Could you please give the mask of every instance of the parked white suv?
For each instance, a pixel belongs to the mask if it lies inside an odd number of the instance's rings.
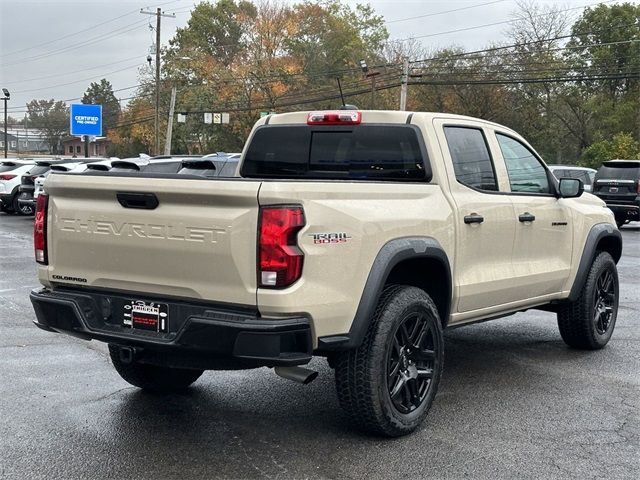
[[[576,178],[582,180],[584,187],[584,191],[591,193],[596,171],[595,169],[586,167],[563,165],[547,165],[557,179],[564,178]]]
[[[14,213],[18,211],[18,207],[17,202],[19,194],[19,188],[21,181],[21,177],[33,166],[35,162],[31,160],[25,160],[12,159],[0,162],[0,211],[7,213]]]

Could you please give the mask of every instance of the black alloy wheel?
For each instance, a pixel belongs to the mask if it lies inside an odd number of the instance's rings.
[[[614,330],[617,316],[619,292],[619,282],[615,261],[609,252],[598,252],[593,261],[586,279],[578,297],[574,300],[560,305],[557,314],[559,331],[566,344],[574,348],[592,350],[603,348],[609,342]]]
[[[433,323],[427,321],[426,317],[419,312],[412,312],[402,320],[393,336],[391,347],[388,352],[387,371],[387,388],[394,407],[402,414],[408,414],[420,407],[426,397],[433,382],[436,354],[435,350],[439,347]]]
[[[610,270],[603,270],[596,282],[596,287],[594,293],[594,321],[596,330],[600,335],[604,335],[608,330],[612,323],[614,304],[615,306],[615,285],[614,278]]]
[[[406,435],[419,427],[427,415],[436,395],[444,364],[444,344],[441,320],[436,306],[428,293],[414,286],[400,285],[388,285],[384,289],[361,344],[356,348],[338,352],[332,360],[335,367],[336,390],[340,404],[355,425],[368,432],[391,437]]]

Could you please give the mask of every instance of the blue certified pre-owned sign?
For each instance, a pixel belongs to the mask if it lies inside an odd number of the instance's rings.
[[[78,104],[72,104],[70,107],[70,134],[76,136],[88,135],[91,136],[102,136],[102,105]]]

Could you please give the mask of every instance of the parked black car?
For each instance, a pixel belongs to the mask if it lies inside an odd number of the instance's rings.
[[[21,215],[33,215],[35,211],[34,193],[35,187],[35,179],[51,169],[52,164],[53,165],[64,163],[69,163],[69,160],[45,160],[41,161],[36,161],[35,165],[26,173],[21,178],[21,183],[19,189],[19,193],[17,201],[18,207],[18,213]]]
[[[612,210],[619,228],[627,222],[640,220],[640,160],[613,160],[604,162],[596,174],[594,182],[593,193],[606,202],[607,206]]]

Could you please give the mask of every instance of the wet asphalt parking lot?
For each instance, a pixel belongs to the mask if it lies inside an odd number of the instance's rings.
[[[640,222],[623,227],[624,253],[619,265],[621,289],[619,314],[613,338],[604,350],[593,352],[571,350],[561,341],[553,314],[534,311],[446,332],[445,369],[437,398],[425,425],[413,435],[393,440],[365,436],[351,429],[337,403],[332,372],[321,358],[311,365],[320,371],[319,379],[305,387],[280,378],[267,369],[237,372],[206,372],[188,393],[162,396],[143,393],[123,382],[110,365],[105,345],[41,331],[31,324],[34,316],[27,294],[37,284],[32,244],[32,218],[0,215],[0,478],[116,478],[120,479],[209,478],[590,478],[640,479]]]

